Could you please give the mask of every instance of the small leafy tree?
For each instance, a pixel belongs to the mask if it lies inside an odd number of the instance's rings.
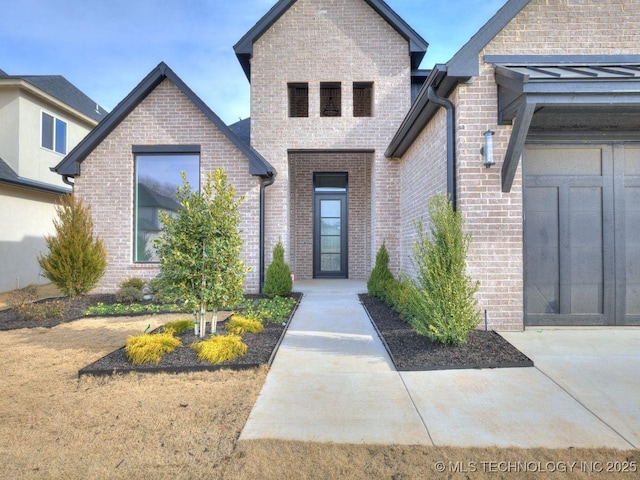
[[[56,208],[58,219],[54,221],[55,235],[46,237],[45,240],[49,250],[48,254],[38,256],[38,262],[43,271],[46,278],[50,280],[67,296],[77,296],[87,293],[95,287],[105,272],[107,264],[105,246],[101,240],[93,237],[93,224],[89,207],[85,207],[79,198],[70,194],[62,197],[59,204]]]
[[[290,268],[284,259],[285,249],[280,240],[273,249],[273,259],[266,272],[265,281],[263,290],[266,295],[270,297],[279,296],[286,296],[290,295],[293,287],[293,283]]]
[[[418,333],[440,343],[458,345],[466,342],[468,335],[479,324],[480,316],[475,296],[480,284],[471,280],[466,274],[466,257],[472,236],[463,233],[463,223],[461,215],[454,211],[447,197],[435,194],[427,203],[432,225],[429,233],[425,231],[421,221],[416,223],[416,227],[418,238],[413,247],[412,261],[417,271],[417,278],[411,281],[410,307],[411,312],[409,321]]]
[[[243,285],[247,269],[240,257],[243,243],[239,231],[240,219],[239,207],[244,197],[236,198],[235,188],[227,183],[227,175],[219,168],[207,175],[207,179],[201,191],[193,191],[182,171],[183,184],[177,188],[176,197],[181,206],[175,216],[162,213],[163,231],[155,244],[161,263],[161,270],[155,283],[166,296],[182,300],[194,311],[202,315],[207,311],[214,311],[212,331],[215,332],[216,314],[218,310],[238,305],[243,299]]]
[[[384,299],[386,287],[388,283],[393,281],[394,278],[388,266],[389,262],[389,255],[384,240],[377,253],[374,267],[367,282],[368,295]]]

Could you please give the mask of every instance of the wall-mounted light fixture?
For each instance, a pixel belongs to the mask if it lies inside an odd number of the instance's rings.
[[[484,137],[484,145],[481,149],[481,153],[484,157],[484,164],[486,168],[488,168],[495,164],[493,157],[493,136],[495,132],[491,131],[492,130],[488,130],[483,133]]]

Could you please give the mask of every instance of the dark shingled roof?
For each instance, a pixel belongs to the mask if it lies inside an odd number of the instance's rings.
[[[68,81],[65,77],[58,75],[9,75],[0,69],[0,77],[25,81],[30,84],[87,116],[99,122],[106,116],[108,112]]]
[[[248,145],[252,144],[250,138],[251,128],[251,119],[252,118],[248,117],[230,125],[229,124],[229,128],[243,141]]]
[[[24,178],[17,175],[9,165],[0,158],[0,183],[8,184],[40,191],[57,194],[64,194],[69,193],[72,191],[66,188]]]

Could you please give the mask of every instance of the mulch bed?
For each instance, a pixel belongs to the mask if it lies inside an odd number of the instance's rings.
[[[89,307],[102,303],[109,305],[116,303],[115,295],[111,294],[98,294],[94,295],[86,295],[73,298],[58,298],[38,301],[38,303],[54,300],[66,303],[68,307],[63,315],[57,318],[51,318],[40,320],[25,320],[13,309],[0,310],[0,331],[28,328],[39,328],[37,327],[51,328],[63,323],[73,321],[84,317],[82,312]]]
[[[361,293],[360,298],[389,353],[398,371],[414,371],[454,369],[522,367],[533,367],[533,362],[497,333],[493,331],[475,330],[470,333],[467,344],[456,346],[446,346],[432,342],[427,338],[417,334],[409,324],[400,319],[397,313],[379,299]]]

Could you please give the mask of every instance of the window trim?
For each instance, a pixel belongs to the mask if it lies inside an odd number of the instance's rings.
[[[42,108],[40,118],[40,148],[61,155],[66,155],[68,152],[68,129],[69,123],[56,115]],[[44,145],[43,137],[44,129],[44,116],[46,115],[52,119],[51,131],[52,149]],[[58,150],[58,124],[64,124],[64,143],[62,151]]]

